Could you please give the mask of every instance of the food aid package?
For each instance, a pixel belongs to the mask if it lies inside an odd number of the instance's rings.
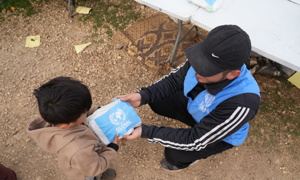
[[[136,127],[141,125],[141,121],[139,117],[133,107],[129,103],[119,100],[117,100],[104,106],[98,109],[91,115],[87,117],[88,126],[93,129],[93,130],[103,144],[107,145],[114,140],[116,134],[119,134],[120,139],[124,135],[130,134],[134,129]]]

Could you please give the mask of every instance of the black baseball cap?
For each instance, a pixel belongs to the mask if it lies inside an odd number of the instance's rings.
[[[251,42],[249,36],[246,32],[236,25],[223,25],[215,28],[211,30],[203,41],[192,46],[186,49],[185,53],[188,59],[192,66],[199,75],[206,77],[212,76],[221,72],[228,70],[233,70],[240,69],[244,63],[248,60],[251,52]]]

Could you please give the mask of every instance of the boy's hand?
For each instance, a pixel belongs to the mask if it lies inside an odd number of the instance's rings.
[[[123,135],[123,139],[126,140],[135,140],[141,137],[142,131],[142,126],[138,126],[140,127],[135,128],[133,132],[129,135]]]
[[[121,101],[125,101],[129,103],[132,107],[136,108],[137,107],[141,104],[141,95],[138,93],[131,93],[129,94],[116,96],[116,98],[120,99]]]
[[[123,137],[122,139],[119,139],[119,134],[116,134],[116,135],[113,142],[114,143],[118,145],[123,141]]]

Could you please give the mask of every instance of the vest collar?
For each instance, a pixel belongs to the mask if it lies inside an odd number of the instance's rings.
[[[228,85],[235,79],[231,80],[226,79],[224,80],[223,81],[211,84],[204,84],[204,86],[209,93],[213,95],[215,95]]]

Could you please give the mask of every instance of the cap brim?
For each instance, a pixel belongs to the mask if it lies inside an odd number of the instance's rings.
[[[203,52],[203,42],[200,42],[190,47],[185,50],[185,53],[187,57],[189,62],[196,72],[198,74],[202,76],[207,77],[212,76],[224,71],[224,70],[220,68],[211,62],[211,60],[207,58]]]

